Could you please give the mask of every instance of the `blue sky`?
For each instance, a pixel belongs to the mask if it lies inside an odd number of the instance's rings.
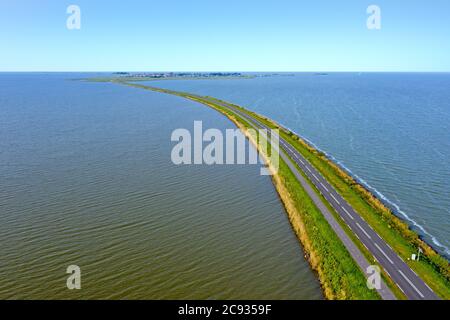
[[[450,0],[341,0],[188,0],[143,1],[133,0],[122,1],[104,0],[0,0],[0,71],[445,71],[450,72]],[[67,8],[72,3],[81,8],[81,30],[66,29]],[[367,30],[367,6],[375,4],[381,8],[381,30]]]

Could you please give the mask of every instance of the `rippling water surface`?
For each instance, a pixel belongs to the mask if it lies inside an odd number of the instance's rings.
[[[320,299],[322,295],[317,281],[304,258],[270,178],[259,175],[259,166],[175,166],[170,162],[171,132],[176,128],[192,128],[194,120],[204,120],[204,126],[222,129],[234,127],[227,119],[212,110],[181,98],[104,83],[88,83],[66,80],[82,75],[52,74],[0,74],[0,298],[40,299],[59,298],[136,298],[140,299],[185,298],[261,298]],[[76,292],[66,289],[66,267],[72,264],[80,265],[82,274],[82,289]]]
[[[227,80],[164,81],[152,82],[153,85],[213,96],[234,102],[272,118],[287,126],[320,148],[349,170],[389,204],[403,218],[440,252],[450,257],[450,77],[450,73],[331,73],[327,75],[299,74],[292,76],[276,76],[251,79]]]

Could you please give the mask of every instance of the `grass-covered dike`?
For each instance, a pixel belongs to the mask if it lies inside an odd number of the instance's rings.
[[[305,158],[309,160],[343,197],[399,255],[441,298],[450,299],[450,270],[448,260],[440,255],[409,228],[408,224],[399,218],[381,201],[340,167],[297,135],[270,119],[236,105],[232,105],[270,127],[280,129],[280,135],[299,151]],[[272,176],[273,183],[285,207],[292,226],[304,249],[305,256],[317,274],[323,289],[325,297],[329,299],[380,299],[375,291],[367,289],[365,277],[344,246],[286,164],[280,158],[280,167],[278,173]],[[222,113],[232,121],[251,139],[245,131],[252,127],[246,120],[230,110],[214,103],[212,97],[202,97],[188,93],[147,86],[113,79],[109,82],[175,95],[202,103]],[[420,247],[423,252],[420,261],[412,261],[408,259]]]

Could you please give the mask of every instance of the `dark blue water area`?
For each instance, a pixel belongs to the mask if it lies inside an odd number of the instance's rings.
[[[297,133],[325,152],[334,160],[349,171],[388,204],[432,245],[441,253],[449,255],[450,237],[450,73],[330,73],[326,74],[298,73],[294,75],[262,76],[251,79],[225,80],[185,80],[148,82],[152,85],[205,95],[209,95],[236,103],[276,120]]]

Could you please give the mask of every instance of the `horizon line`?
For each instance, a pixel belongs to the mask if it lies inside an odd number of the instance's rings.
[[[130,73],[143,72],[153,73],[160,72],[179,72],[177,73],[186,72],[206,73],[217,72],[230,73],[234,72],[245,73],[314,73],[318,72],[325,73],[450,73],[450,70],[438,71],[410,71],[412,70],[405,71],[401,70],[397,71],[388,70],[384,71],[372,71],[362,70],[360,71],[356,70],[352,71],[346,70],[333,71],[321,70],[299,71],[245,71],[231,70],[233,71],[225,70],[211,70],[207,71],[187,70],[136,70],[132,71],[122,70],[92,71],[73,71],[57,70],[59,71],[36,70],[6,71],[0,70],[0,73],[105,73],[126,72]]]

